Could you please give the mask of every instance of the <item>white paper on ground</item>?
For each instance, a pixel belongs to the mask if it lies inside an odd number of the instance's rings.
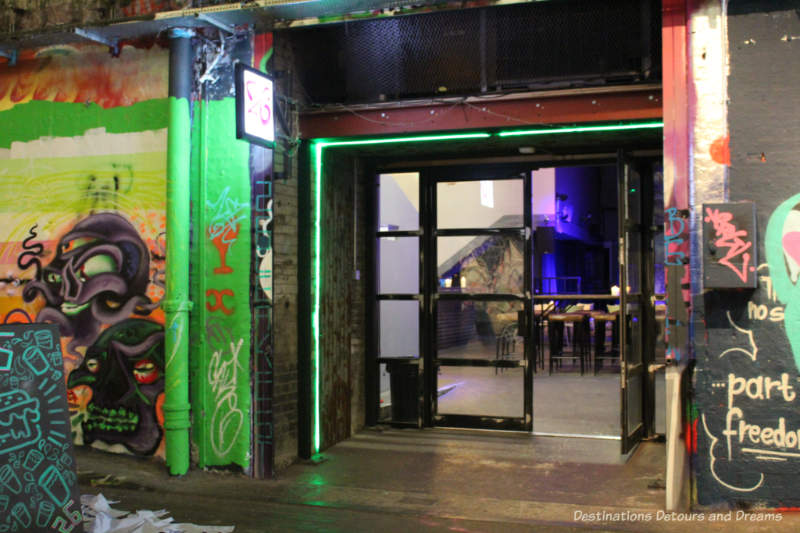
[[[82,495],[81,500],[84,519],[84,527],[87,533],[230,533],[234,532],[234,526],[208,526],[189,523],[176,524],[166,510],[153,511],[149,510],[139,510],[134,513],[118,510],[111,508],[111,504],[116,502],[110,502],[101,494],[95,495]]]

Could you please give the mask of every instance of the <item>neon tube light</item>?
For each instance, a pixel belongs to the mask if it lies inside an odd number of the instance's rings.
[[[312,285],[314,293],[311,317],[312,340],[313,420],[312,436],[314,454],[319,453],[321,445],[320,390],[320,308],[321,278],[321,218],[322,214],[321,201],[324,149],[329,148],[405,143],[432,142],[485,139],[493,137],[501,137],[591,132],[603,132],[627,130],[662,128],[663,122],[639,123],[565,127],[547,129],[519,130],[502,131],[495,134],[484,132],[457,134],[449,134],[352,140],[334,140],[318,139],[312,141],[311,148],[314,188],[315,186],[314,202],[313,239],[314,253],[312,270],[314,279]]]
[[[312,309],[312,324],[313,352],[312,356],[313,374],[313,403],[314,407],[313,422],[313,448],[315,454],[319,452],[321,444],[320,398],[319,394],[320,384],[320,354],[319,345],[320,337],[319,322],[321,282],[320,276],[321,232],[320,228],[321,218],[322,163],[324,144],[315,142],[312,146],[314,156],[315,192],[314,221],[314,247],[313,270],[314,274],[313,281],[314,299]]]
[[[492,136],[488,133],[468,133],[466,134],[448,134],[345,141],[333,141],[319,140],[313,141],[311,147],[313,160],[315,196],[313,231],[314,231],[313,286],[314,295],[312,307],[311,327],[313,340],[312,341],[313,419],[313,449],[315,454],[319,452],[321,445],[320,388],[320,304],[321,282],[320,272],[321,246],[321,198],[324,149],[331,147],[358,146],[397,143],[434,142],[468,139],[485,139]]]
[[[607,125],[582,126],[553,128],[542,128],[530,130],[520,130],[502,131],[498,133],[498,137],[525,136],[572,133],[593,132],[607,132],[627,130],[663,128],[663,122],[649,122],[647,123],[635,123],[629,124]]]
[[[470,133],[468,134],[456,134],[436,135],[405,137],[389,138],[369,139],[346,141],[317,141],[317,144],[327,147],[356,146],[397,143],[420,142],[431,142],[449,140],[474,139],[485,138],[491,137],[491,133]]]

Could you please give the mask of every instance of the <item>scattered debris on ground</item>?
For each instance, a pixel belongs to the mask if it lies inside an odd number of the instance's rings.
[[[174,523],[174,518],[170,517],[167,510],[139,510],[132,512],[114,509],[110,506],[119,502],[108,501],[101,493],[96,495],[82,495],[81,500],[84,523],[84,528],[87,533],[230,533],[234,531],[234,526],[215,526],[199,525],[188,523]]]

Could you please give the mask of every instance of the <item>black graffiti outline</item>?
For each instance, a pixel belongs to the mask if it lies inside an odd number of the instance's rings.
[[[30,228],[28,237],[23,240],[22,246],[25,251],[21,253],[17,259],[17,265],[22,271],[26,270],[32,266],[35,266],[35,271],[34,278],[38,279],[41,269],[41,262],[39,258],[44,251],[44,246],[40,243],[31,244],[30,241],[38,236],[37,232],[35,231],[39,224],[36,224]]]

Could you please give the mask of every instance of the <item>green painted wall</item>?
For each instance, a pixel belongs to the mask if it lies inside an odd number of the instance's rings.
[[[130,106],[116,107],[106,109],[94,103],[87,104],[44,101],[34,100],[24,104],[17,105],[6,111],[2,111],[2,128],[0,128],[0,148],[9,148],[12,142],[25,142],[45,137],[70,137],[83,134],[88,130],[101,127],[105,128],[106,133],[122,133],[161,129],[167,127],[167,98],[139,102]]]
[[[250,463],[250,364],[251,342],[250,292],[249,279],[251,246],[249,144],[235,138],[235,100],[231,98],[195,103],[193,121],[192,190],[193,230],[191,288],[194,305],[190,326],[192,331],[191,390],[193,410],[193,441],[197,448],[199,467],[236,464],[248,469]]]

